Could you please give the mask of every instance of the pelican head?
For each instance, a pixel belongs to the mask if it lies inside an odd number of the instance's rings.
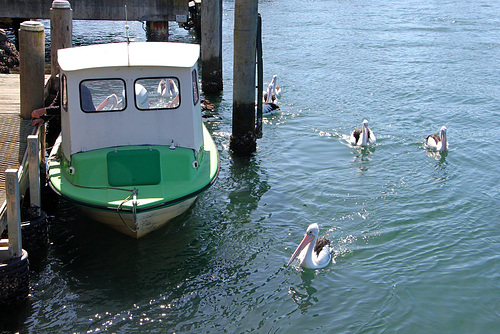
[[[159,83],[157,88],[157,92],[160,96],[164,96],[166,91],[166,83],[165,79],[161,79]]]
[[[440,130],[441,143],[441,147],[440,151],[443,152],[447,152],[448,146],[447,140],[447,136],[446,132],[447,130],[446,126],[442,126]]]
[[[269,84],[268,87],[266,94],[266,101],[264,102],[268,103],[272,103],[273,101],[272,97],[273,93],[272,95],[273,89],[273,85],[271,84]]]
[[[272,87],[273,100],[274,100],[280,97],[281,92],[281,88],[277,85],[277,75],[273,75],[272,79],[270,83],[270,84]]]
[[[275,86],[277,82],[277,75],[273,75],[271,82],[272,85]]]
[[[369,142],[369,134],[368,121],[365,119],[364,118],[362,125],[362,136],[360,146],[364,146],[368,144]]]

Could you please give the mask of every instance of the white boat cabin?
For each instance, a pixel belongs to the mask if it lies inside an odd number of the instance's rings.
[[[199,46],[195,44],[156,42],[135,42],[130,44],[124,43],[103,44],[61,49],[58,53],[58,60],[61,71],[61,124],[63,153],[69,161],[73,154],[102,148],[131,145],[172,145],[189,148],[199,152],[203,144],[197,62],[199,55]]]

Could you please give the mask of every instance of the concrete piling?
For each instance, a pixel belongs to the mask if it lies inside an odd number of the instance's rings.
[[[43,24],[36,21],[26,21],[21,24],[19,31],[20,67],[20,109],[21,117],[25,119],[31,119],[31,114],[32,110],[43,107],[44,101],[44,79],[45,57],[45,33]]]

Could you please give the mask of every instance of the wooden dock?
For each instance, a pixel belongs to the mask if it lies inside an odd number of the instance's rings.
[[[5,219],[4,215],[6,206],[5,169],[18,169],[21,175],[27,168],[23,167],[27,145],[27,136],[36,132],[36,128],[31,126],[31,120],[25,120],[20,117],[20,79],[18,74],[0,74],[0,206],[0,232],[5,228]]]

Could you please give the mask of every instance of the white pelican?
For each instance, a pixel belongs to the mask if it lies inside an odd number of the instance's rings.
[[[262,106],[262,112],[264,116],[268,115],[272,115],[280,109],[279,107],[274,101],[272,92],[273,88],[272,84],[269,84],[268,88],[265,95],[265,99]]]
[[[158,85],[157,89],[157,93],[162,97],[174,97],[178,95],[179,93],[178,88],[173,79],[167,78],[169,79],[161,79]]]
[[[365,120],[363,120],[362,128],[361,129],[355,128],[352,132],[350,138],[350,144],[354,146],[365,146],[370,144],[374,144],[376,142],[376,138],[374,134],[368,127],[368,122],[365,118]]]
[[[318,224],[314,223],[309,226],[303,239],[291,257],[286,266],[288,267],[298,255],[299,265],[305,268],[316,269],[324,268],[331,262],[336,263],[332,258],[333,249],[330,248],[330,241],[324,237],[318,239],[319,231]]]
[[[429,135],[426,139],[426,144],[428,148],[441,152],[447,152],[448,148],[447,136],[446,134],[447,128],[443,125],[440,130],[440,134],[433,134]]]

